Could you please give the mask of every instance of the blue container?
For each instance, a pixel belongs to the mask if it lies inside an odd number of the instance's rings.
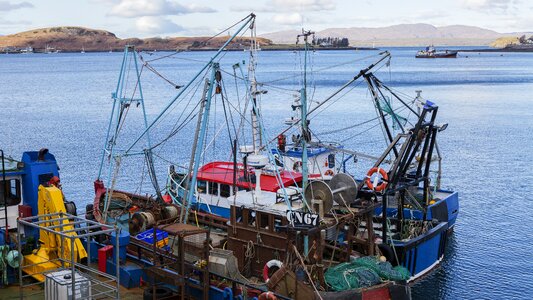
[[[122,264],[126,261],[126,247],[127,247],[129,243],[130,237],[129,233],[125,231],[122,231],[118,233],[118,242],[119,244],[117,248],[116,241],[116,236],[117,236],[116,232],[112,232],[111,235],[110,244],[113,245],[113,255],[112,259],[116,264],[116,250],[118,247],[119,255],[119,259]]]
[[[146,231],[138,234],[136,237],[139,240],[141,240],[152,245],[154,242],[154,229],[150,229]],[[156,241],[159,245],[160,244],[159,242],[164,240],[168,238],[168,232],[156,229]]]

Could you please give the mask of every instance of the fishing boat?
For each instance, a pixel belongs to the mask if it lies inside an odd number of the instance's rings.
[[[159,190],[153,164],[151,125],[144,117],[146,147],[135,153],[116,147],[118,129],[122,128],[124,112],[136,103],[146,116],[135,48],[129,46],[125,48],[124,61],[134,61],[135,93],[125,97],[125,63],[120,73],[102,159],[110,162],[106,187],[103,180],[103,166],[95,183],[95,202],[87,208],[85,221],[72,221],[79,225],[96,221],[101,223],[87,228],[113,225],[117,242],[102,233],[85,234],[68,246],[75,251],[77,259],[99,260],[99,271],[117,277],[116,281],[129,288],[138,287],[142,281],[151,284],[144,296],[180,295],[200,299],[233,299],[245,297],[312,299],[330,299],[364,297],[410,299],[410,289],[407,283],[429,272],[443,257],[448,232],[458,213],[451,206],[456,193],[444,191],[431,184],[430,174],[437,134],[447,126],[435,124],[438,107],[432,101],[418,100],[419,111],[413,111],[416,121],[411,128],[404,128],[395,137],[389,132],[389,145],[364,177],[358,179],[342,171],[331,157],[331,153],[351,153],[338,144],[315,144],[308,133],[307,91],[305,80],[300,93],[301,108],[291,124],[299,129],[301,137],[288,146],[281,135],[276,135],[277,148],[267,141],[259,109],[253,60],[248,64],[249,72],[247,83],[250,87],[247,97],[252,106],[251,123],[254,145],[237,147],[238,139],[234,138],[231,150],[233,161],[216,161],[200,166],[213,99],[222,93],[222,71],[216,59],[221,49],[197,76],[209,70],[200,99],[197,124],[190,164],[183,173],[169,167],[171,181],[165,190]],[[48,213],[61,213],[70,207],[70,215],[76,214],[57,188],[58,170],[55,160],[46,150],[25,155],[9,176],[31,166],[47,167],[40,172],[20,174],[30,196],[24,196],[30,207],[27,217],[49,216],[41,207],[56,207]],[[116,184],[121,162],[129,155],[144,155],[156,194],[152,196],[120,191]],[[388,88],[370,72],[371,66],[360,71],[358,76],[368,82],[377,105],[385,105],[380,114],[384,125],[398,117],[379,96],[379,90]],[[32,269],[33,263],[27,263],[23,272],[35,278],[47,271]],[[252,15],[242,23],[241,29],[250,28],[256,18]],[[316,162],[335,171],[331,173],[311,168]],[[44,263],[38,258],[29,253],[25,258],[28,262]],[[54,245],[49,238],[41,250],[48,253]],[[302,32],[306,47],[311,32]],[[224,196],[226,206],[217,205]],[[39,178],[34,182],[23,178]],[[218,200],[207,202],[205,197]]]
[[[313,33],[304,30],[299,37],[304,40],[304,81],[299,93],[297,114],[290,123],[300,133],[290,145],[281,134],[271,137],[267,136],[259,105],[261,95],[255,75],[255,14],[241,20],[239,28],[186,85],[179,85],[164,77],[179,94],[149,123],[147,118],[138,59],[143,67],[162,75],[131,46],[126,46],[116,91],[112,94],[113,104],[98,175],[94,183],[95,193],[94,203],[86,208],[85,222],[73,219],[76,224],[88,223],[87,230],[110,230],[116,234],[96,232],[80,235],[80,244],[67,244],[79,260],[97,261],[101,275],[117,276],[116,281],[127,288],[138,288],[143,281],[149,284],[144,295],[148,297],[174,294],[195,299],[239,299],[247,297],[291,299],[336,299],[343,298],[410,299],[410,288],[407,283],[427,273],[443,259],[449,225],[455,222],[458,209],[451,206],[458,193],[444,191],[430,179],[431,162],[435,161],[436,135],[447,126],[435,124],[438,107],[433,102],[422,99],[416,101],[419,111],[412,110],[415,122],[395,135],[390,129],[386,148],[379,157],[366,156],[374,161],[369,172],[360,177],[349,175],[331,154],[361,154],[336,143],[318,143],[313,141],[308,126],[308,97],[306,75],[308,39]],[[231,106],[225,94],[224,77],[243,69],[238,63],[232,66],[234,72],[223,71],[219,56],[230,42],[246,30],[250,31],[250,57],[247,76],[234,76],[245,80],[247,105],[238,115],[245,116],[250,106],[250,121],[251,139],[233,137],[227,151],[233,159],[203,162],[207,147],[208,125],[212,119],[211,108],[217,103]],[[151,133],[163,116],[194,87],[199,91],[197,103],[179,107],[191,117],[182,120],[186,125],[196,118],[189,165],[183,167],[173,164],[168,168],[168,183],[162,190],[159,186],[154,161],[158,157],[154,149],[162,144]],[[142,156],[147,165],[146,175],[153,186],[153,195],[128,192],[120,189],[119,175],[126,159]],[[361,77],[368,83],[376,105],[380,105],[379,117],[386,129],[391,121],[402,124],[396,111],[380,98],[380,90],[389,88],[370,72],[378,64],[387,60],[389,54],[384,52],[377,62],[362,70],[340,90],[346,88]],[[28,177],[41,179],[27,184],[29,190],[42,193],[33,205],[32,216],[46,212],[36,208],[57,205],[54,213],[62,213],[65,198],[55,186],[39,188],[38,182],[56,186],[57,163],[47,177],[37,174]],[[119,145],[128,110],[140,106],[144,130],[127,145]],[[31,155],[34,161],[56,161],[44,152]],[[42,249],[47,251],[63,240],[55,240]],[[180,130],[171,130],[164,142],[177,135]],[[26,269],[28,276],[36,276],[36,270]],[[28,261],[38,259],[28,255]],[[69,266],[79,266],[70,261]]]
[[[204,144],[211,102],[223,90],[220,66],[214,59],[224,49],[225,44],[200,73],[209,68],[211,74],[204,85],[198,115],[198,121],[192,145],[191,161],[185,172],[177,172],[175,167],[169,168],[171,182],[165,191],[157,192],[155,197],[144,197],[118,190],[113,185],[114,179],[108,179],[107,189],[100,178],[95,182],[96,198],[92,208],[94,217],[105,223],[127,224],[131,237],[140,232],[152,228],[166,232],[170,235],[176,234],[176,227],[194,229],[185,225],[192,221],[198,226],[208,226],[214,249],[221,246],[226,250],[210,256],[222,255],[231,257],[233,274],[216,274],[232,280],[254,281],[256,289],[266,292],[271,291],[282,297],[305,299],[338,296],[340,291],[347,295],[358,295],[379,290],[389,297],[392,289],[409,298],[409,287],[402,283],[410,278],[408,271],[393,270],[390,263],[369,259],[375,265],[389,266],[389,271],[400,277],[374,276],[374,281],[363,283],[358,281],[358,274],[353,274],[353,285],[330,289],[325,279],[324,267],[317,273],[310,274],[302,283],[291,287],[283,286],[281,278],[299,275],[323,258],[309,259],[310,250],[315,258],[324,252],[333,250],[329,265],[343,263],[352,272],[359,270],[358,262],[350,263],[360,257],[371,257],[379,252],[373,235],[362,233],[369,228],[373,232],[373,214],[379,203],[374,199],[360,199],[361,204],[351,207],[333,205],[332,198],[328,200],[312,199],[317,183],[311,184],[306,170],[307,158],[303,154],[302,171],[289,171],[275,165],[274,156],[269,150],[265,151],[260,136],[265,136],[256,96],[262,93],[256,89],[254,72],[255,64],[252,58],[249,65],[248,83],[250,87],[247,97],[252,107],[251,120],[254,145],[237,147],[236,138],[232,146],[233,161],[215,161],[200,167],[201,155]],[[336,194],[351,189],[345,197],[354,198],[355,180],[344,174],[328,174],[330,181],[350,185],[335,190]],[[277,281],[270,279],[271,267],[275,269],[295,259],[301,270],[297,272],[291,262]],[[360,245],[358,253],[351,250],[342,252],[339,247],[351,239],[356,232],[360,235],[359,239],[348,242]],[[255,248],[263,248],[263,242],[256,239],[277,236],[281,239],[273,242],[271,251],[254,251]],[[338,221],[340,216],[351,224],[351,234],[339,233],[345,229]],[[108,155],[116,150],[113,144],[106,143],[105,150],[106,157],[116,158],[123,154]],[[116,113],[112,113],[107,141],[114,141],[113,130]],[[355,219],[364,219],[367,224],[362,231]],[[244,234],[254,235],[254,240],[243,240],[239,238]],[[204,197],[216,198],[219,205],[206,202]],[[321,284],[317,289],[312,278],[321,277]],[[149,134],[151,125],[145,121],[146,130],[141,135]],[[124,101],[119,94],[114,94],[117,104]],[[144,109],[142,98],[135,98],[135,102]],[[243,242],[249,247],[242,257]],[[302,107],[305,102],[306,91],[302,91]],[[326,242],[324,233],[327,227],[330,233]],[[304,31],[305,44],[311,33]],[[237,148],[242,156],[242,162],[237,157]],[[305,253],[306,257],[297,258],[298,253]],[[220,205],[221,197],[226,198],[224,205]],[[336,211],[333,217],[330,212],[334,206]],[[343,238],[334,239],[335,232]],[[302,144],[303,148],[307,154],[307,144]],[[123,86],[119,79],[118,92]],[[141,84],[137,81],[136,86],[141,91]],[[332,270],[328,276],[335,280]],[[289,245],[285,244],[286,240],[294,240]],[[125,50],[135,56],[131,48]],[[141,152],[149,156],[149,149]],[[303,192],[309,193],[307,202]],[[307,223],[297,220],[315,220]],[[294,291],[300,291],[301,295],[294,295]],[[112,204],[122,201],[125,205]],[[239,234],[239,227],[245,231]],[[224,209],[222,214],[216,209]],[[360,272],[373,272],[366,269]],[[326,185],[325,181],[316,181]],[[172,276],[166,274],[160,278]],[[314,210],[324,205],[323,209]],[[245,256],[248,261],[242,261]]]
[[[456,58],[457,56],[457,51],[446,50],[440,51],[436,50],[433,46],[429,46],[422,50],[418,51],[415,57],[418,58]]]

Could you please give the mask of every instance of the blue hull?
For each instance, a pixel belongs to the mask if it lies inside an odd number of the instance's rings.
[[[446,221],[448,224],[448,229],[453,229],[459,212],[459,201],[458,192],[441,190],[438,192],[447,193],[448,196],[428,206],[426,220],[437,220],[441,222]],[[403,213],[405,219],[423,220],[423,212],[419,210],[404,208]],[[397,217],[398,213],[398,208],[387,208],[387,216],[393,218]],[[382,214],[382,208],[378,207],[375,211],[376,216]]]
[[[440,263],[444,256],[446,246],[448,225],[446,222],[442,222],[424,234],[407,241],[393,241],[394,247],[398,256],[399,264],[407,268],[411,273],[411,277],[410,281],[417,279],[427,273]]]

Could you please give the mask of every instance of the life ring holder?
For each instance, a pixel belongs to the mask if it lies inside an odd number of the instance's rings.
[[[377,167],[372,167],[367,173],[365,182],[367,186],[370,190],[373,190],[378,192],[382,191],[386,188],[388,179],[388,175],[386,171],[384,169]],[[374,187],[374,185],[372,181],[371,180],[372,175],[376,174],[374,173],[378,173],[381,176],[382,182]]]
[[[263,269],[262,275],[265,282],[268,283],[269,279],[270,279],[269,275],[269,271],[273,268],[275,267],[279,269],[281,269],[283,265],[284,264],[280,261],[275,259],[272,259],[266,263]]]

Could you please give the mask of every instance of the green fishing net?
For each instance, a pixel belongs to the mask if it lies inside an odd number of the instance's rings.
[[[326,282],[331,289],[335,291],[342,291],[372,286],[386,280],[396,281],[407,280],[412,276],[406,268],[399,266],[394,267],[388,262],[381,262],[375,257],[362,257],[349,262],[342,263],[336,266],[328,268],[324,275]]]
[[[402,266],[398,266],[394,267],[388,262],[381,262],[375,257],[368,256],[355,259],[352,263],[356,266],[362,267],[366,267],[374,271],[384,280],[390,280],[395,281],[408,280],[411,276],[410,272],[406,268]]]
[[[324,275],[327,284],[335,291],[341,291],[354,289],[371,286],[381,282],[379,275],[374,271],[369,268],[365,267],[356,266],[352,263],[342,263],[336,266],[328,268]]]

